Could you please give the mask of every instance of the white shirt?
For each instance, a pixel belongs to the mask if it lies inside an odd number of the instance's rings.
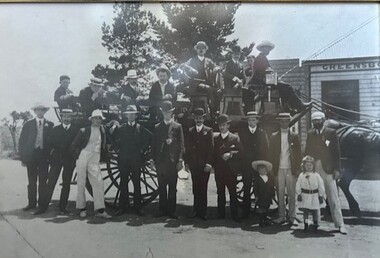
[[[169,119],[171,120],[167,122],[164,120],[163,120],[166,125],[170,124],[171,123],[173,119]]]
[[[135,125],[135,121],[131,121],[133,122],[128,122],[129,127],[130,126],[134,126]]]
[[[228,130],[226,133],[221,133],[222,140],[223,139],[224,139],[228,136],[229,132]]]
[[[41,119],[37,118],[36,119],[37,127],[41,124],[42,127],[44,124],[44,118]]]
[[[165,94],[165,87],[168,83],[167,82],[164,84],[162,84],[159,82],[161,90],[163,97]]]
[[[261,179],[262,178],[265,183],[268,181],[268,176],[266,175],[260,175]]]
[[[256,126],[253,128],[249,126],[248,127],[248,128],[252,135],[253,134],[254,134],[257,128],[257,126]]]
[[[91,126],[91,132],[90,137],[88,143],[84,149],[84,150],[92,152],[98,152],[99,154],[101,147],[101,136],[100,127],[95,127]]]
[[[289,169],[291,168],[290,159],[290,148],[288,140],[288,133],[289,133],[287,129],[285,130],[281,129],[280,134],[281,132],[281,149],[280,156],[279,169]]]
[[[62,124],[63,128],[66,130],[68,130],[71,126],[71,124],[65,125],[67,124]]]
[[[200,57],[202,56],[198,56],[198,59],[203,62],[203,60],[206,58],[204,56]]]
[[[196,129],[198,133],[202,130],[203,126],[203,124],[200,126],[196,125]]]

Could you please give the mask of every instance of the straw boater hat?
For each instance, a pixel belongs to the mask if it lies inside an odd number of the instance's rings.
[[[255,111],[248,111],[245,117],[242,118],[247,119],[251,117],[260,118],[261,116]]]
[[[73,114],[73,110],[71,109],[62,109],[60,112],[60,114]]]
[[[103,84],[101,79],[94,77],[95,78],[91,78],[90,81],[89,85],[91,86],[91,85],[95,86],[102,87],[105,85]]]
[[[279,113],[277,117],[275,118],[278,120],[290,120],[291,118],[291,117],[290,113]]]
[[[134,105],[128,105],[125,112],[123,113],[126,114],[135,114],[140,112],[138,111],[136,106]]]
[[[97,109],[93,111],[91,116],[89,117],[89,121],[90,120],[95,117],[99,117],[103,119],[103,120],[105,119],[103,115],[101,110]]]
[[[325,114],[323,112],[318,111],[314,112],[311,116],[311,120],[319,119],[323,119],[325,118]]]
[[[171,101],[163,101],[161,106],[161,110],[162,112],[166,112],[166,113],[174,111],[175,108],[173,106]]]
[[[225,123],[229,123],[232,121],[230,120],[229,119],[227,114],[222,114],[218,116],[217,120],[217,124],[219,125]]]
[[[131,69],[127,71],[127,76],[125,76],[125,79],[136,79],[140,76],[137,75],[137,71],[133,69]]]
[[[276,45],[271,42],[266,40],[262,41],[256,48],[260,51],[262,51],[263,47],[269,47],[271,51],[273,49],[274,49],[275,46]]]
[[[265,166],[269,172],[270,171],[271,171],[273,166],[272,165],[270,162],[263,160],[256,160],[258,161],[253,161],[252,164],[252,168],[257,171],[259,166]]]
[[[49,109],[50,108],[40,102],[37,102],[32,108],[31,106],[31,110],[35,111],[37,108],[42,109],[44,109],[46,113]]]
[[[194,47],[195,51],[199,46],[202,46],[206,48],[207,51],[208,49],[208,48],[207,44],[203,41],[199,41],[199,43],[198,41]]]
[[[164,64],[161,64],[160,66],[156,68],[156,74],[158,77],[159,72],[163,72],[162,71],[167,73],[169,78],[170,76],[171,78],[171,72],[168,67]]]
[[[202,108],[195,108],[192,113],[193,113],[194,116],[204,116],[206,115],[204,109]]]

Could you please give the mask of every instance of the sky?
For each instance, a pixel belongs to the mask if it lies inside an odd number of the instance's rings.
[[[59,75],[66,74],[71,77],[71,88],[76,96],[82,88],[86,87],[91,77],[91,70],[98,64],[107,64],[109,55],[107,51],[101,44],[101,27],[104,22],[111,25],[114,16],[112,4],[80,4],[0,4],[0,120],[13,110],[22,111],[28,110],[36,102],[42,102],[49,106],[56,106],[53,100],[54,91],[59,85]],[[229,39],[237,38],[240,46],[246,46],[253,41],[258,44],[263,40],[271,40],[276,46],[268,58],[275,59],[298,58],[303,61],[328,44],[358,27],[362,23],[373,17],[377,18],[335,46],[324,52],[317,58],[322,59],[380,55],[380,38],[379,4],[348,4],[344,3],[324,4],[291,4],[277,3],[265,4],[247,3],[240,6],[235,17],[235,32]],[[144,4],[144,8],[151,11],[159,18],[165,20],[160,4]],[[56,121],[52,108],[47,114],[47,118]],[[252,54],[258,54],[255,49]]]

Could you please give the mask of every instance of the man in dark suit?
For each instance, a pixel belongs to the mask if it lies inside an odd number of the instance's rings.
[[[213,129],[204,125],[205,111],[201,108],[196,108],[193,113],[195,124],[195,126],[191,127],[185,141],[185,153],[184,158],[186,166],[186,170],[191,172],[191,174],[193,185],[193,193],[194,197],[193,214],[189,217],[199,217],[205,221],[207,218],[207,187],[211,169],[212,167],[212,162],[214,145],[213,134]]]
[[[164,101],[162,104],[162,111],[164,120],[155,126],[151,148],[152,152],[151,166],[156,169],[158,178],[159,198],[159,211],[158,216],[163,216],[167,215],[171,218],[178,218],[175,213],[176,207],[176,198],[177,172],[183,168],[184,138],[182,126],[174,121],[172,117],[174,109],[170,101]]]
[[[237,89],[242,87],[244,82],[244,76],[243,67],[241,63],[240,62],[241,52],[241,48],[238,46],[234,46],[233,45],[232,50],[231,60],[228,61],[225,70],[224,74],[224,78],[225,88],[228,89]]]
[[[42,104],[38,103],[32,109],[36,115],[36,118],[32,119],[25,123],[22,129],[19,140],[19,150],[21,162],[27,167],[28,181],[28,205],[23,209],[26,211],[35,208],[37,204],[37,178],[38,180],[38,206],[42,205],[42,198],[45,191],[48,174],[48,168],[49,164],[48,162],[50,150],[49,137],[54,124],[43,117],[49,108]]]
[[[165,65],[162,65],[156,69],[156,74],[159,80],[157,81],[153,84],[149,94],[149,99],[152,100],[155,105],[160,106],[162,102],[163,101],[167,100],[173,102],[171,103],[175,103],[177,96],[176,91],[174,86],[169,80],[171,76],[171,72],[170,71]]]
[[[306,142],[305,155],[311,155],[315,160],[315,169],[321,176],[324,182],[327,198],[331,212],[335,227],[343,234],[348,234],[344,224],[337,188],[336,181],[339,177],[340,171],[340,148],[337,135],[335,131],[324,126],[325,118],[325,114],[319,111],[313,113],[311,116],[313,127],[308,133]]]
[[[112,135],[115,145],[118,150],[118,166],[120,170],[120,186],[119,209],[115,215],[120,215],[125,213],[129,205],[129,197],[128,178],[132,178],[134,192],[133,199],[135,213],[140,216],[145,216],[141,209],[141,189],[140,180],[143,157],[149,145],[150,136],[147,130],[136,121],[137,115],[139,112],[135,105],[128,105],[125,113],[127,117],[127,123],[115,129]]]
[[[117,96],[120,100],[124,111],[128,105],[136,105],[137,101],[142,97],[139,98],[140,92],[140,85],[138,84],[138,80],[139,76],[137,74],[136,70],[130,69],[132,70],[128,70],[127,75],[125,78],[127,81],[127,83],[123,84],[119,90]]]
[[[50,162],[50,169],[48,177],[47,186],[42,197],[43,197],[42,204],[36,212],[34,213],[35,215],[44,213],[47,209],[52,197],[54,189],[62,169],[63,167],[62,178],[62,188],[60,198],[59,207],[62,214],[69,214],[66,208],[69,196],[71,180],[74,168],[75,168],[75,158],[71,150],[71,145],[80,129],[71,124],[71,116],[73,112],[71,109],[62,109],[60,114],[62,123],[53,128],[49,138],[49,142],[51,147]]]
[[[259,121],[259,115],[254,111],[249,111],[246,116],[247,121],[248,125],[241,128],[239,132],[239,136],[241,143],[243,149],[241,153],[243,164],[243,189],[244,193],[243,202],[243,218],[248,218],[250,213],[251,205],[251,192],[254,174],[259,172],[253,170],[252,166],[252,162],[258,160],[268,160],[268,145],[267,136],[265,132],[260,128],[257,125]]]
[[[215,178],[217,187],[218,203],[218,218],[221,219],[225,218],[225,206],[226,202],[225,189],[227,187],[230,198],[230,206],[232,218],[235,222],[240,222],[240,218],[238,216],[238,207],[236,187],[237,181],[237,173],[236,168],[238,167],[237,163],[240,162],[239,155],[242,149],[241,146],[239,136],[229,132],[230,122],[227,115],[221,114],[217,119],[218,126],[220,131],[220,134],[214,138],[214,158]]]
[[[60,85],[56,90],[54,96],[54,101],[56,101],[58,105],[60,110],[65,109],[72,109],[75,107],[76,97],[74,97],[73,92],[69,89],[70,81],[70,77],[66,75],[61,75],[60,78]]]
[[[89,86],[81,90],[79,96],[79,101],[81,105],[82,110],[85,114],[86,117],[90,117],[93,111],[97,109],[101,109],[102,107],[102,103],[104,98],[105,92],[103,88],[104,86],[101,79],[96,78],[92,78],[90,84],[89,82]]]
[[[295,189],[296,181],[300,171],[300,167],[302,159],[301,149],[299,137],[298,133],[291,132],[289,125],[291,118],[290,113],[280,113],[277,118],[280,124],[280,130],[273,133],[270,139],[270,160],[273,165],[273,172],[275,177],[277,193],[278,196],[279,216],[275,223],[282,224],[286,222],[285,188],[288,197],[289,209],[288,220],[293,226],[297,226],[295,200]]]

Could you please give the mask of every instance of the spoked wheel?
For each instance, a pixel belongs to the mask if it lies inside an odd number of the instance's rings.
[[[241,207],[243,204],[244,191],[243,184],[243,177],[241,173],[240,172],[237,176],[237,186],[236,186],[238,202]],[[251,185],[250,192],[251,206],[252,208],[255,202],[254,190],[253,185],[253,180]]]

